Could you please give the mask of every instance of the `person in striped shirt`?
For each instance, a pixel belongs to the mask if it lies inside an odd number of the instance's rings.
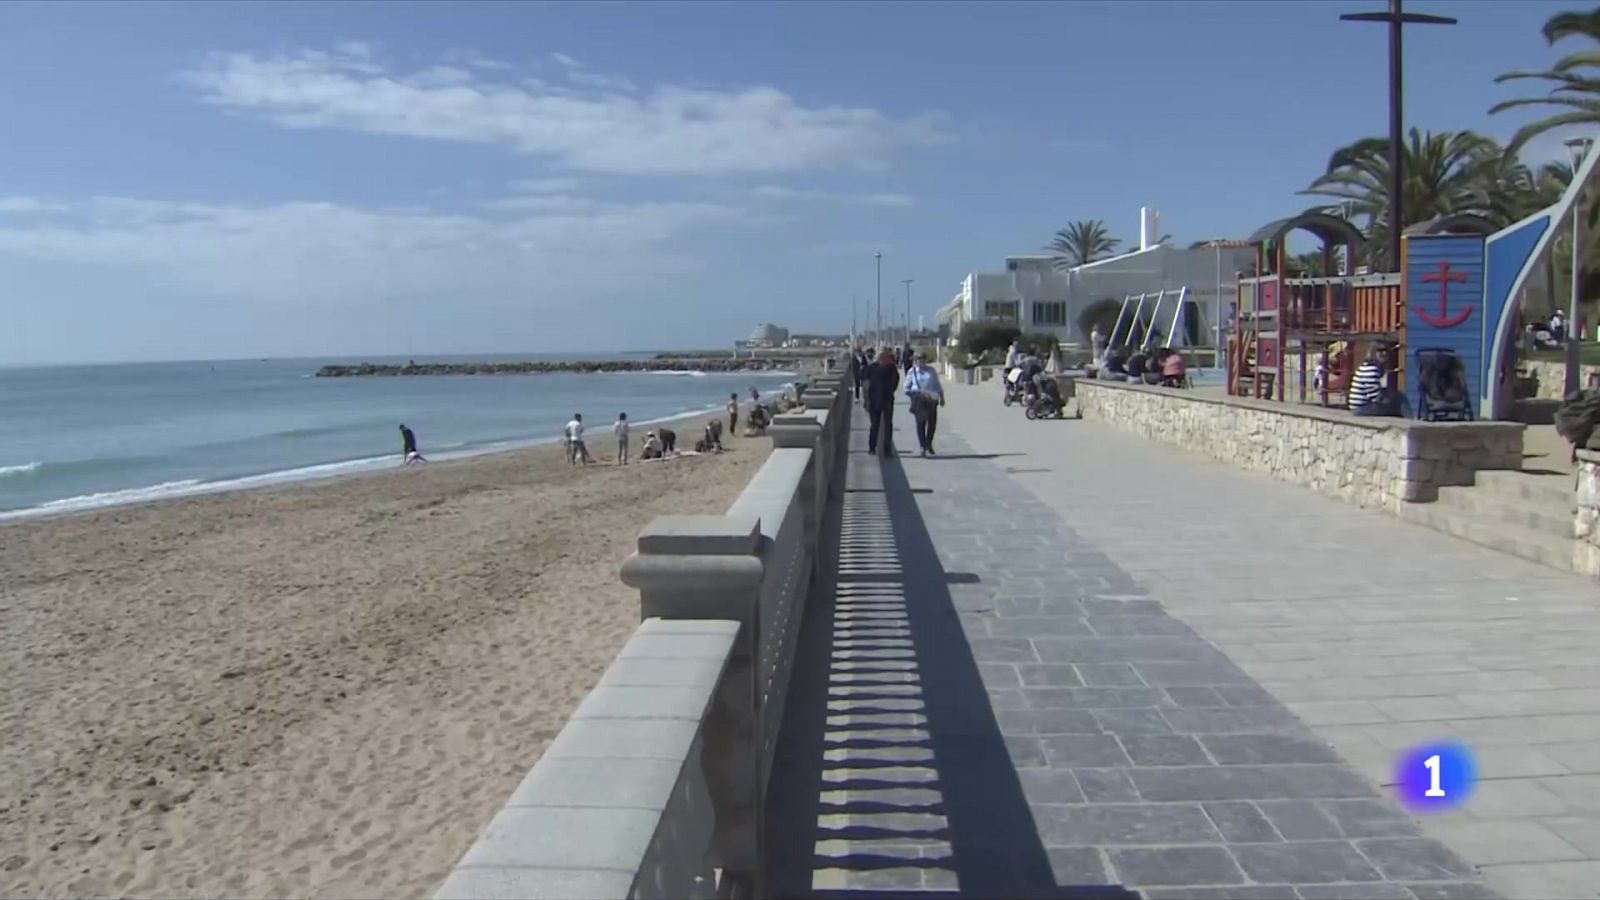
[[[1354,415],[1364,416],[1396,415],[1389,408],[1391,404],[1385,402],[1386,370],[1383,351],[1379,348],[1373,348],[1366,359],[1357,369],[1352,379],[1348,393],[1348,405]]]

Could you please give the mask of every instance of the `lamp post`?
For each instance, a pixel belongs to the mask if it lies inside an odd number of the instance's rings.
[[[1579,332],[1582,273],[1582,229],[1584,216],[1583,197],[1583,185],[1579,184],[1572,208],[1571,292],[1566,334],[1564,396],[1578,390],[1580,386],[1580,348],[1581,336]],[[1583,162],[1593,143],[1590,138],[1574,138],[1565,142],[1571,156],[1573,178],[1577,179]]]
[[[876,329],[874,340],[875,345],[882,345],[882,307],[881,284],[881,266],[882,252],[875,252],[877,280],[877,296]]]
[[[1342,21],[1383,22],[1389,26],[1389,99],[1390,179],[1388,200],[1390,265],[1394,271],[1400,271],[1401,233],[1404,227],[1403,196],[1402,29],[1405,24],[1457,24],[1456,18],[1402,12],[1402,0],[1389,0],[1388,12],[1376,13],[1344,14],[1339,17]]]
[[[911,285],[915,279],[902,279],[902,282],[905,287],[906,301],[906,346],[910,346],[911,342]]]

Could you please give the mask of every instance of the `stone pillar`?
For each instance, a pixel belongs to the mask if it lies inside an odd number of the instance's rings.
[[[804,543],[808,558],[815,560],[821,520],[828,494],[828,473],[832,455],[823,436],[822,426],[815,415],[785,415],[775,417],[769,431],[776,449],[812,449],[812,461],[806,468],[800,487],[800,493],[803,498]]]
[[[622,581],[641,592],[641,618],[735,620],[742,626],[704,726],[702,763],[715,814],[712,860],[738,883],[753,884],[758,876],[760,805],[758,794],[757,723],[754,661],[757,611],[764,567],[760,557],[761,535],[756,517],[700,516],[659,516],[640,533],[636,552],[622,564]]]

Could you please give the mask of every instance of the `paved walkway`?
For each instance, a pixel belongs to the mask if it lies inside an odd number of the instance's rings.
[[[1149,596],[1222,651],[1379,786],[1388,786],[1397,750],[1426,740],[1455,737],[1473,748],[1483,780],[1464,811],[1423,820],[1423,828],[1480,867],[1489,885],[1511,897],[1597,897],[1600,884],[1600,586],[1282,483],[1082,421],[1031,423],[976,388],[952,391],[946,423],[981,453],[1021,452],[998,461],[1011,476],[1148,591]]]
[[[1413,616],[1449,616],[1451,598],[1484,586],[1483,572],[1504,571],[1529,595],[1524,610],[1588,615],[1580,593],[1592,587],[1277,484],[1204,464],[1080,422],[1028,422],[980,389],[953,392],[937,459],[900,458],[882,465],[853,447],[843,515],[837,600],[810,609],[772,796],[772,893],[781,896],[942,891],[970,896],[1113,897],[1123,885],[1149,897],[1491,897],[1468,863],[1384,799],[1380,783],[1392,752],[1366,731],[1343,758],[1322,726],[1310,731],[1273,696],[1279,685],[1416,684],[1467,649],[1454,629],[1408,624]],[[1372,588],[1382,567],[1351,557],[1400,558],[1386,570],[1414,585],[1441,571],[1454,589]],[[1577,889],[1539,893],[1530,870],[1495,865],[1520,895],[1583,896]],[[1331,667],[1293,679],[1271,668],[1280,660]],[[1408,693],[1381,692],[1360,701],[1373,708]],[[1157,526],[1152,516],[1162,506],[1177,513],[1176,524]],[[1276,583],[1252,580],[1269,566],[1285,570]],[[1582,870],[1540,870],[1549,878],[1579,878]],[[1485,775],[1496,777],[1498,762],[1484,752]],[[1449,838],[1472,859],[1473,840]],[[1441,733],[1430,726],[1395,745]],[[1544,823],[1569,856],[1577,849]],[[896,436],[909,443],[909,421],[901,421]],[[1491,826],[1526,823],[1482,817]]]

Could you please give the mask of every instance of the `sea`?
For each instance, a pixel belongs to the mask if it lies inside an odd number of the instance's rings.
[[[442,461],[556,441],[574,412],[581,412],[597,447],[606,447],[616,415],[625,411],[635,427],[700,411],[721,411],[732,392],[747,400],[752,387],[769,397],[797,378],[794,372],[553,374],[317,378],[313,374],[326,363],[406,363],[406,357],[362,359],[282,359],[0,368],[0,519],[19,518],[335,476],[396,466],[400,460],[399,423],[411,426],[427,459]],[[558,355],[414,357],[418,363],[577,359]],[[613,354],[610,359],[647,359],[654,354]]]

